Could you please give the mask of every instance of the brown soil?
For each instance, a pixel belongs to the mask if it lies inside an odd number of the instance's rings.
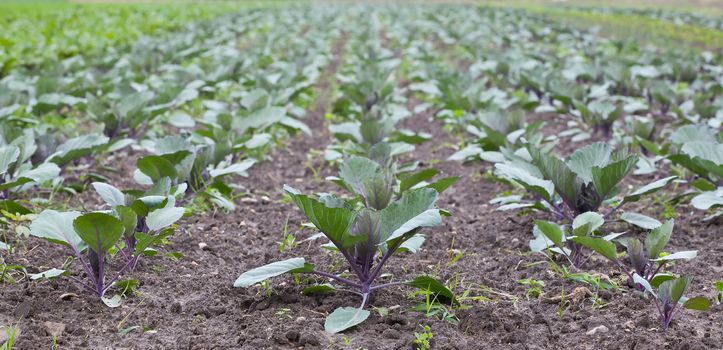
[[[433,134],[435,140],[419,146],[410,157],[438,167],[445,176],[461,176],[461,180],[443,194],[439,205],[453,213],[440,228],[426,231],[427,241],[420,253],[395,256],[387,268],[392,281],[406,280],[420,274],[436,275],[443,280],[458,281],[456,292],[487,298],[475,301],[467,298],[462,309],[450,310],[460,320],[458,325],[410,310],[422,300],[405,287],[393,287],[376,294],[369,308],[388,308],[391,312],[383,317],[375,311],[364,323],[342,334],[331,335],[323,331],[324,318],[337,307],[358,305],[357,297],[341,292],[311,296],[299,294],[308,280],[297,286],[289,275],[271,280],[271,298],[260,288],[236,289],[231,286],[240,272],[273,261],[300,256],[328,269],[336,258],[313,242],[302,242],[296,249],[278,252],[285,221],[299,242],[313,233],[299,228],[304,220],[295,206],[282,200],[282,185],[286,183],[307,192],[336,190],[327,184],[315,181],[311,167],[322,168],[322,177],[333,173],[321,157],[308,159],[309,150],[323,148],[329,139],[323,117],[329,102],[328,80],[333,76],[341,55],[341,42],[322,85],[321,100],[305,121],[315,132],[314,136],[299,135],[271,153],[268,160],[252,169],[250,178],[241,180],[251,193],[231,214],[211,212],[186,220],[163,253],[177,250],[184,255],[178,263],[166,258],[145,258],[134,274],[142,283],[136,296],[125,299],[121,308],[109,309],[66,279],[1,286],[0,322],[16,321],[21,331],[16,347],[20,349],[47,349],[54,343],[46,322],[64,323],[66,329],[56,338],[60,348],[205,349],[325,349],[329,348],[412,349],[415,332],[422,332],[422,325],[429,325],[433,332],[432,347],[440,349],[714,349],[723,344],[721,305],[706,313],[681,312],[668,331],[661,331],[652,302],[624,287],[617,291],[597,291],[591,286],[566,281],[553,274],[543,256],[527,254],[533,219],[546,217],[538,213],[523,216],[516,212],[498,212],[488,202],[508,188],[483,177],[490,164],[443,161],[455,151],[443,145],[455,142],[429,114],[416,115],[400,126]],[[699,259],[674,267],[674,272],[694,274],[693,293],[714,297],[713,283],[723,273],[723,247],[719,241],[720,225],[701,222],[702,214],[681,205],[670,250],[699,249]],[[69,252],[35,239],[27,239],[27,246],[7,259],[27,266],[30,273],[61,265]],[[587,267],[617,280],[621,273],[603,260],[592,259]],[[527,277],[545,282],[540,298],[526,297],[528,287],[516,282]],[[638,210],[651,214],[662,209],[646,202]],[[595,294],[605,307],[595,308],[593,302]],[[586,333],[603,325],[608,330],[590,334]],[[77,297],[61,300],[65,293],[75,293]],[[461,252],[463,256],[454,263],[451,259]],[[138,327],[123,335],[118,331]]]

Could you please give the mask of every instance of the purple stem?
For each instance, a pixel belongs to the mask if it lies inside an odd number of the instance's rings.
[[[67,277],[79,284],[83,287],[94,293],[96,292],[95,288],[88,284],[78,278],[69,275]]]
[[[102,289],[103,294],[114,284],[132,264],[133,260],[129,260],[123,267],[109,283]]]
[[[367,237],[367,250],[363,268],[364,276],[366,278],[369,274],[369,270],[371,267],[371,263],[376,251],[376,246],[375,248],[372,242],[371,237]]]
[[[398,248],[403,240],[399,239],[396,244],[388,249],[386,254],[383,255],[381,260],[375,267],[368,279],[366,279],[366,283],[369,284],[380,274],[381,269],[389,258]]]
[[[104,288],[105,268],[105,254],[98,254],[98,273],[97,280],[95,284],[97,290],[97,294],[102,298],[104,295],[107,288]]]
[[[80,262],[83,269],[89,278],[90,278],[93,285],[96,285],[97,281],[96,282],[96,277],[92,270],[92,269],[88,263],[84,260],[82,255],[78,249],[74,246],[71,245],[72,248],[76,257],[77,257]]]
[[[581,266],[582,252],[582,246],[579,245],[571,241],[566,241],[570,243],[569,245],[571,252],[572,256],[571,257],[572,263],[574,267],[578,268]],[[568,256],[568,259],[570,259],[570,256]]]
[[[662,261],[658,266],[654,272],[650,275],[648,279],[649,281],[652,280],[653,277],[658,274],[658,273],[664,265],[665,265],[666,261]]]
[[[607,220],[609,216],[619,209],[624,203],[624,201],[619,202],[616,206],[612,208],[604,215],[604,219]]]
[[[638,284],[634,282],[633,276],[625,267],[619,260],[614,260],[614,261],[619,268],[626,274],[635,285],[633,286],[635,286]]]
[[[346,259],[354,272],[356,273],[358,278],[361,280],[365,280],[367,276],[363,271],[359,269],[359,267],[354,260],[345,249],[339,248],[339,250]],[[341,247],[341,244],[337,244],[336,242],[332,241],[336,247]]]
[[[670,315],[667,315],[664,321],[664,330],[667,330],[675,315],[675,312],[679,309],[675,309],[678,305],[677,301],[673,306],[669,314]]]
[[[132,265],[130,269],[132,272],[136,268],[140,258],[140,255],[136,255],[138,256],[133,256],[132,261]]]
[[[365,306],[368,300],[370,294],[371,293],[367,292],[362,295],[363,297],[362,303],[361,304],[360,309],[363,309]]]
[[[554,202],[548,202],[551,206],[553,214],[555,215],[558,220],[567,219],[567,218],[564,212],[560,209],[558,205],[554,204]]]
[[[665,328],[666,320],[666,316],[663,311],[664,310],[661,310],[659,301],[658,301],[657,297],[654,297],[654,303],[661,317],[662,322]]]
[[[126,261],[131,258],[133,257],[129,257],[127,253],[126,254],[125,249],[120,249],[116,244],[116,250],[117,248],[119,252],[123,255],[125,261],[126,259]]]

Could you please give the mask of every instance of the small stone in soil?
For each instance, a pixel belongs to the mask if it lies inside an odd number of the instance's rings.
[[[241,199],[241,203],[246,204],[255,204],[258,202],[257,199],[256,199],[252,197],[245,197]]]
[[[601,325],[596,327],[595,327],[586,332],[587,335],[594,335],[600,333],[604,333],[609,331],[608,327],[604,326],[605,325]]]
[[[63,293],[58,299],[59,301],[70,300],[78,297],[78,295],[74,293]]]

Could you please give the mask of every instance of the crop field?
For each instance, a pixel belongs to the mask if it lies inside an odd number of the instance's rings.
[[[680,9],[672,5],[524,2],[451,4],[438,1],[399,3],[246,1],[80,3],[48,0],[0,3],[0,350],[34,349],[723,349],[723,15],[723,5],[713,0],[695,1]]]

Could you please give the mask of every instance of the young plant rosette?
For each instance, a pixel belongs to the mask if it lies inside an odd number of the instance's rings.
[[[333,195],[325,194],[316,199],[304,194],[289,186],[285,186],[284,190],[305,214],[309,221],[327,237],[333,245],[344,257],[349,265],[349,269],[356,277],[357,281],[315,269],[314,265],[306,262],[304,258],[294,258],[269,264],[243,273],[234,283],[234,287],[248,287],[273,277],[286,273],[309,273],[332,279],[357,290],[362,297],[361,305],[357,308],[351,307],[342,307],[337,309],[326,318],[325,327],[327,332],[336,333],[354,326],[364,321],[371,313],[364,308],[373,292],[392,285],[407,284],[418,287],[418,281],[375,284],[375,280],[380,276],[383,267],[394,253],[404,250],[414,251],[417,247],[412,248],[404,244],[416,235],[424,227],[431,227],[440,225],[445,212],[435,207],[439,192],[431,188],[421,188],[407,191],[397,200],[380,210],[365,207],[358,209],[349,202]],[[432,288],[432,282],[422,288]]]

